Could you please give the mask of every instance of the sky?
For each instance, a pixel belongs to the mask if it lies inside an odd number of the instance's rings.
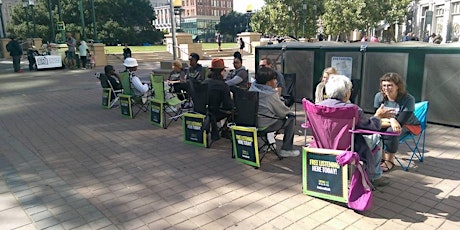
[[[246,13],[247,6],[250,4],[252,5],[253,9],[253,11],[260,9],[265,4],[264,0],[234,0],[234,11],[236,11],[242,13]]]

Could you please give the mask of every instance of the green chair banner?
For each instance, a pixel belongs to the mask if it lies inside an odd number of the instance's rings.
[[[102,106],[105,108],[109,109],[111,104],[111,100],[112,90],[109,88],[103,88],[102,91]]]
[[[156,126],[164,128],[165,122],[163,110],[164,108],[163,103],[159,102],[154,99],[152,99],[151,98],[149,107],[150,113],[150,123]]]
[[[233,126],[231,128],[232,135],[233,149],[234,155],[236,160],[242,163],[247,164],[259,168],[260,166],[260,162],[258,149],[257,134],[257,129],[253,127]]]
[[[348,197],[348,165],[340,166],[336,161],[336,156],[344,152],[340,150],[321,149],[304,147],[302,153],[302,167],[303,193],[309,195],[326,199],[347,203]]]
[[[133,118],[133,113],[131,103],[131,96],[122,94],[119,97],[121,113],[121,115],[126,117]]]
[[[202,114],[188,113],[184,113],[183,116],[183,128],[184,140],[186,143],[194,145],[203,147],[207,147],[208,143],[207,142],[207,136],[206,132],[202,129],[205,117],[206,116]]]

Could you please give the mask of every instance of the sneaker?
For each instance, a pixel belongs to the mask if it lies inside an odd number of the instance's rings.
[[[25,72],[21,69],[17,71],[17,73],[21,73]]]
[[[282,157],[296,157],[300,155],[300,151],[298,150],[281,150],[279,155]]]

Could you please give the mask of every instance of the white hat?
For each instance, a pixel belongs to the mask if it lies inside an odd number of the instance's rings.
[[[134,67],[138,66],[137,60],[134,58],[126,58],[124,61],[123,65],[126,67]]]

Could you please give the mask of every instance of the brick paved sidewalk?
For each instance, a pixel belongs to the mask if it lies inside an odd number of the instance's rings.
[[[428,126],[425,163],[419,163],[407,173],[399,168],[386,175],[389,185],[378,188],[374,195],[374,207],[366,213],[357,213],[342,205],[303,195],[301,185],[301,157],[279,160],[271,154],[266,156],[259,171],[230,159],[230,144],[228,140],[221,140],[208,149],[183,144],[180,123],[175,122],[166,130],[152,126],[148,123],[148,113],[142,113],[132,120],[121,117],[118,109],[105,110],[100,107],[101,89],[93,74],[97,70],[64,70],[29,72],[21,74],[0,74],[0,229],[365,229],[455,229],[460,227],[459,151],[460,129],[436,125]],[[299,131],[294,142],[298,148],[303,144],[303,136]],[[303,119],[300,111],[298,119]]]

